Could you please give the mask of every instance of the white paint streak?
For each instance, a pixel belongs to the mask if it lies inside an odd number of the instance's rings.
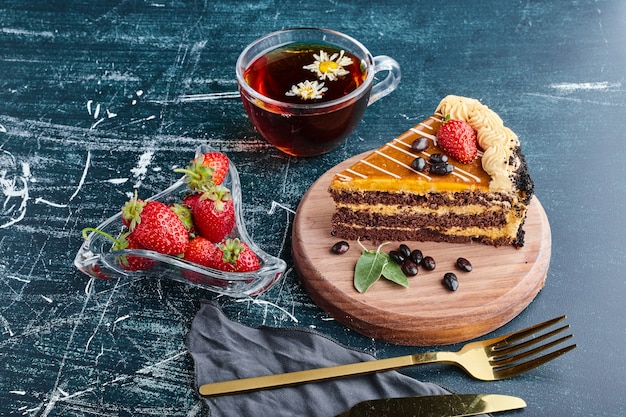
[[[6,277],[18,281],[25,283],[29,283],[31,282],[30,280],[10,275]]]
[[[113,178],[105,181],[116,185],[117,185],[125,183],[130,179],[128,178]]]
[[[0,154],[0,190],[4,196],[4,200],[0,205],[0,228],[5,228],[17,223],[23,219],[26,213],[27,203],[29,199],[29,193],[28,182],[30,178],[30,166],[26,163],[21,163],[21,175],[18,174],[17,162],[14,156],[9,152],[2,150]]]
[[[166,363],[170,362],[182,356],[186,355],[187,351],[185,350],[180,352],[179,352],[174,355],[167,358],[159,362],[153,364],[149,366],[143,368],[136,371],[136,374],[146,374]]]
[[[289,175],[290,167],[291,157],[289,157],[286,164],[282,183],[281,190],[284,195],[287,191],[287,187],[291,185],[291,179]]]
[[[95,281],[95,278],[91,277],[93,278],[90,278],[85,287],[84,291],[86,295],[88,295],[92,293],[93,289],[93,285]]]
[[[30,167],[31,166],[27,163],[24,163],[24,162],[20,164],[22,169],[22,175],[27,178],[31,181],[35,182],[34,178],[32,178]]]
[[[36,204],[45,204],[54,207],[58,208],[62,208],[67,207],[67,204],[63,203],[58,203],[52,202],[46,199],[39,197],[38,197],[34,200]]]
[[[53,301],[52,299],[46,296],[42,295],[41,296],[42,298],[49,303],[52,303]]]
[[[5,333],[8,333],[10,337],[14,336],[14,335],[13,331],[12,331],[8,321],[4,316],[0,315],[0,322],[4,328],[5,329]]]
[[[91,157],[91,153],[92,152],[88,151],[86,160],[81,177],[77,186],[75,190],[68,200],[68,203],[58,203],[52,202],[46,199],[39,197],[35,199],[35,203],[41,203],[46,204],[53,207],[62,208],[67,207],[72,200],[76,197],[82,188],[84,184],[88,171],[90,164]]]
[[[101,104],[96,104],[95,109],[92,108],[93,104],[93,100],[89,99],[86,104],[88,114],[96,121],[92,125],[90,129],[92,130],[96,128],[100,124],[107,119],[115,118],[117,114],[112,112],[108,109],[104,109],[106,115],[100,118],[101,108]]]
[[[281,311],[287,315],[290,319],[296,323],[298,323],[299,322],[297,318],[292,314],[283,308],[275,304],[268,301],[257,299],[237,299],[236,302],[252,302],[252,304],[262,305],[266,307],[266,312],[269,306],[273,307]]]
[[[284,209],[286,213],[285,226],[280,247],[279,246],[278,257],[282,254],[286,244],[289,232],[289,225],[291,221],[290,214],[294,214],[295,216],[295,211],[275,201],[272,201],[270,211],[269,209],[268,214],[273,215],[277,207]]]
[[[270,210],[268,212],[270,215],[274,214],[277,207],[281,208],[285,210],[290,213],[294,214],[296,213],[295,210],[292,209],[282,204],[275,201],[272,201]]]
[[[98,120],[94,123],[92,125],[90,129],[94,129],[101,123],[106,119],[104,118],[102,118]]]
[[[70,347],[72,346],[78,326],[82,324],[82,317],[83,317],[90,300],[90,291],[85,298],[80,312],[79,317],[71,331],[70,336],[65,347],[65,352],[61,360],[53,388],[52,388],[50,397],[46,406],[40,417],[47,417],[54,408],[60,397],[58,393],[61,379],[64,371],[65,364],[71,351]],[[43,401],[42,406],[46,403]],[[111,292],[113,293],[116,288]]]
[[[129,318],[130,318],[130,315],[124,315],[126,316],[122,316],[118,318],[114,321],[114,324],[116,324],[120,322]]]
[[[69,201],[72,201],[77,195],[82,188],[84,184],[89,168],[91,159],[91,151],[88,151],[87,154],[86,161],[83,170],[82,174],[77,187],[73,194],[70,196]]]
[[[583,103],[599,105],[613,107],[622,107],[624,106],[618,103],[606,102],[594,100],[584,100],[580,98],[574,97],[567,97],[555,95],[536,93],[525,93],[525,95],[543,98],[556,101],[566,101],[576,103]]]
[[[92,334],[88,339],[85,346],[85,352],[88,352],[91,342],[97,333],[101,325],[104,320],[105,315],[108,309],[109,305],[111,305],[112,299],[118,287],[120,280],[118,279],[115,284],[114,288],[110,293],[105,305],[103,309],[98,322]]]
[[[145,177],[147,173],[147,167],[151,164],[154,153],[153,151],[145,151],[140,157],[138,163],[136,167],[131,169],[132,174],[133,173],[134,177],[138,179],[137,184],[136,182],[135,188],[138,188],[141,182]]]
[[[96,366],[97,366],[99,362],[100,356],[101,358],[104,354],[104,346],[101,346],[100,351],[96,356],[94,360],[95,367]]]
[[[567,93],[582,90],[606,90],[619,89],[622,85],[621,83],[599,82],[583,82],[581,83],[554,83],[550,85],[551,88]]]
[[[187,414],[187,417],[188,417],[202,416],[203,406],[201,401],[197,401]]]
[[[31,31],[22,29],[8,28],[0,28],[0,32],[8,34],[18,35],[22,35],[34,37],[43,37],[50,38],[54,37],[54,33],[49,31]]]

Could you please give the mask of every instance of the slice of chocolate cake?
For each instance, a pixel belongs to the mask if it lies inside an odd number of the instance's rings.
[[[476,241],[495,246],[511,244],[520,247],[524,244],[523,226],[528,205],[533,195],[533,185],[518,137],[505,126],[497,114],[475,99],[456,96],[446,96],[437,107],[435,114],[366,156],[347,169],[336,174],[330,184],[329,190],[336,207],[332,220],[332,234],[340,238],[354,240],[358,238],[377,242],[392,241],[437,241],[458,243]],[[472,147],[471,140],[464,137],[456,142],[438,133],[441,127],[448,119],[467,123],[476,134],[474,154],[462,147]]]

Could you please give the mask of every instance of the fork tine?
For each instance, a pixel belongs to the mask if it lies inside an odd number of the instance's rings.
[[[544,322],[540,323],[519,331],[508,334],[496,339],[493,345],[494,347],[498,347],[508,345],[514,342],[525,338],[530,335],[537,333],[563,320],[567,317],[564,315]]]
[[[568,352],[577,347],[576,343],[560,349],[526,362],[501,369],[494,370],[493,373],[495,379],[504,379],[515,376],[528,371],[548,362]]]
[[[516,344],[508,343],[501,342],[496,344],[491,347],[491,351],[499,357],[502,357],[513,354],[513,353],[527,348],[552,337],[561,332],[570,328],[569,324],[561,327],[544,334]]]
[[[493,358],[490,362],[494,367],[502,367],[512,363],[517,362],[522,359],[528,358],[536,355],[562,343],[572,338],[574,336],[570,334],[545,344],[536,347],[536,348],[524,351],[515,355],[510,355],[498,357]]]

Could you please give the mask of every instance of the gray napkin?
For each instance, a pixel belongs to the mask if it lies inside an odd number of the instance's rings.
[[[287,329],[262,327],[251,328],[228,319],[215,302],[204,302],[194,319],[186,342],[195,363],[196,382],[198,386],[206,383],[308,369],[375,359],[371,355],[347,348],[320,334],[304,329],[291,328]],[[376,374],[243,394],[206,398],[211,417],[249,416],[267,416],[280,417],[284,416],[331,417],[344,411],[360,401],[379,398],[442,394],[451,393],[436,384],[421,382],[395,371]]]

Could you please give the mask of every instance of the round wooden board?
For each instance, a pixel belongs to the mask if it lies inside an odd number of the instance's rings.
[[[295,267],[304,287],[315,303],[339,322],[369,337],[387,342],[404,345],[423,346],[458,343],[481,336],[502,326],[519,314],[536,296],[544,285],[550,260],[551,248],[551,232],[545,211],[536,197],[531,201],[524,228],[526,232],[524,247],[517,249],[512,246],[494,247],[478,243],[456,244],[429,242],[405,242],[413,249],[419,249],[436,260],[437,266],[433,272],[421,268],[418,275],[409,279],[409,289],[380,278],[364,295],[353,287],[354,266],[362,250],[357,241],[350,241],[351,250],[342,255],[332,254],[330,249],[339,239],[330,235],[331,217],[334,211],[334,205],[327,189],[333,175],[349,166],[363,155],[358,155],[329,170],[316,181],[302,199],[295,216],[293,230],[293,254]],[[442,285],[444,272],[455,271],[460,283],[457,291],[451,292]],[[468,273],[457,270],[455,266],[456,259],[462,256],[471,261],[474,270]],[[387,251],[397,248],[399,241],[383,247]],[[369,249],[376,249],[371,241],[360,242]]]

